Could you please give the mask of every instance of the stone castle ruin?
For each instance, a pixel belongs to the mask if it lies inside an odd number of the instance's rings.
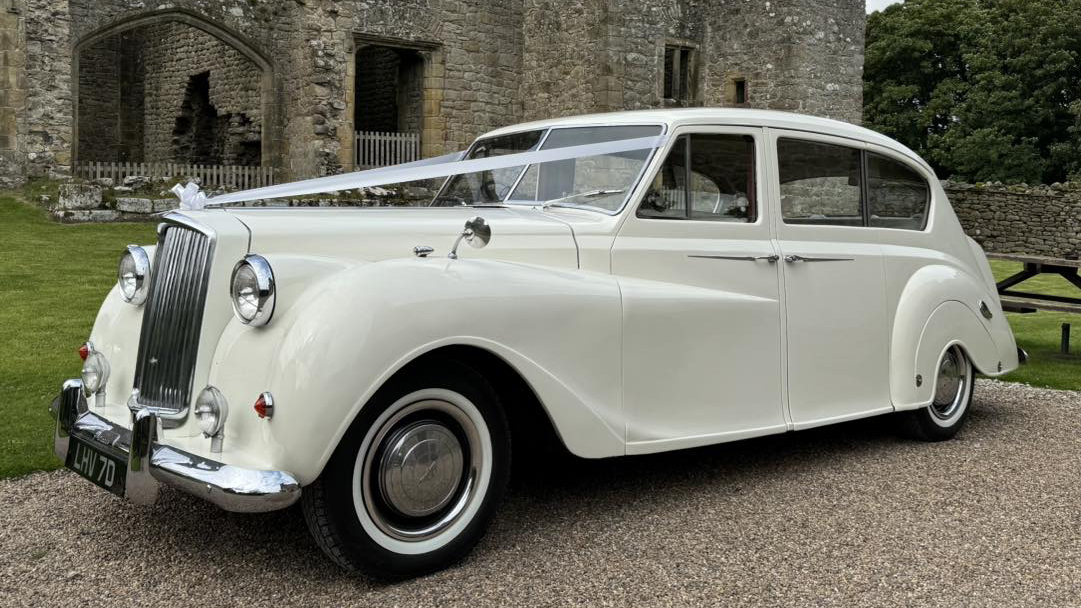
[[[172,0],[0,0],[0,181],[16,183],[30,176],[66,176],[75,164],[143,162],[277,167],[283,178],[302,178],[461,149],[483,131],[517,122],[570,114],[674,106],[741,106],[798,111],[858,122],[861,116],[864,0]],[[364,139],[394,139],[373,156]]]

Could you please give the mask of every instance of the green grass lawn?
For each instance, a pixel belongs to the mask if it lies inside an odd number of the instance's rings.
[[[1027,383],[1036,386],[1074,390],[1081,390],[1081,315],[1041,311],[1036,313],[1024,314],[1006,313],[1017,343],[1029,353],[1030,361],[1027,365],[1004,377],[1004,380]],[[1019,291],[1081,297],[1081,291],[1060,276],[1045,274],[1032,278],[1015,287]],[[991,261],[992,267],[996,280],[1001,280],[1021,270],[1022,264],[1000,261]],[[1064,322],[1072,325],[1070,354],[1060,353],[1061,326]]]
[[[131,243],[149,244],[156,242],[155,223],[128,223],[89,225],[63,225],[52,222],[42,209],[0,195],[0,420],[4,421],[0,451],[0,479],[59,466],[51,447],[52,420],[46,407],[58,393],[61,381],[79,376],[81,365],[76,349],[87,339],[101,301],[115,281],[116,264],[124,247]]]
[[[156,241],[153,223],[131,224],[63,225],[52,222],[42,209],[0,195],[0,417],[4,428],[0,458],[0,479],[60,466],[51,451],[52,420],[47,409],[63,380],[79,376],[80,364],[76,351],[89,334],[100,303],[113,284],[120,251],[129,243],[149,244]],[[1048,387],[1081,390],[1081,316],[1042,312],[1028,315],[1008,315],[1018,341],[1031,355],[1030,363],[1005,379]],[[1027,290],[1065,294],[1074,288],[1059,277],[1045,276],[1024,285]],[[1076,324],[1073,355],[1058,354],[1060,326],[1064,321]],[[1013,273],[1017,265],[993,261],[994,272],[999,279]]]

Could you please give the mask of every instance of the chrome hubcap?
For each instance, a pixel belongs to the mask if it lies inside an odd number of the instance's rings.
[[[389,440],[379,468],[380,489],[387,504],[405,516],[420,517],[432,514],[450,502],[461,478],[463,467],[463,457],[461,444],[450,429],[435,421],[423,421],[397,431]]]
[[[944,420],[948,419],[958,412],[964,404],[967,393],[969,378],[967,359],[957,346],[953,346],[946,353],[940,363],[937,376],[934,399],[930,407],[931,413],[938,418]]]
[[[427,399],[402,406],[373,431],[364,453],[358,481],[364,509],[379,530],[397,540],[414,542],[433,538],[456,522],[473,502],[480,499],[476,487],[486,460],[477,426],[469,415],[455,404],[437,399]]]

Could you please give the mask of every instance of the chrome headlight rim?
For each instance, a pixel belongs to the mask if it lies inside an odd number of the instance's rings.
[[[128,245],[120,257],[118,265],[118,284],[121,295],[125,302],[137,306],[143,304],[147,299],[149,288],[149,279],[151,268],[149,257],[144,247],[132,244]],[[135,281],[135,288],[130,294],[125,290],[123,267],[125,259],[130,256],[133,262],[132,277]]]
[[[230,294],[235,316],[243,323],[255,327],[264,326],[270,321],[273,315],[276,301],[276,284],[272,269],[268,261],[263,257],[257,254],[247,254],[244,258],[237,262],[232,272],[230,282]],[[250,317],[241,310],[240,296],[237,292],[236,285],[238,274],[243,268],[250,268],[254,276],[256,285],[256,310]]]

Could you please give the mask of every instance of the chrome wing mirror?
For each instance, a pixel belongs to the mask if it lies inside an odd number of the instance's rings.
[[[457,250],[460,243],[463,239],[474,248],[482,248],[488,245],[491,239],[491,228],[483,218],[479,216],[475,216],[465,222],[464,229],[454,243],[451,251],[447,257],[451,259],[458,259]]]

